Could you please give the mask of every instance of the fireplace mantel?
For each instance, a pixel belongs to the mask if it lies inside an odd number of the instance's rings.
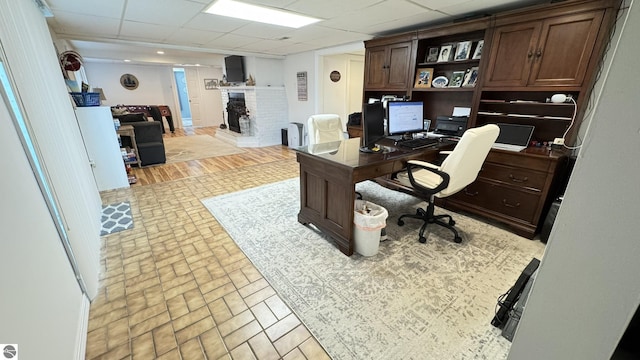
[[[217,131],[216,136],[237,146],[242,147],[261,147],[281,144],[281,130],[288,128],[288,111],[286,94],[284,86],[271,87],[269,86],[228,86],[230,87],[219,87],[221,93],[223,108],[226,109],[229,101],[229,93],[235,93],[240,92],[244,93],[245,105],[249,113],[250,121],[251,135],[247,134],[231,134],[227,131]],[[225,124],[228,124],[228,113],[224,111]]]

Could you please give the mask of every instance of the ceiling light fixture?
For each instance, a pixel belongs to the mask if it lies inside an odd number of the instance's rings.
[[[131,62],[131,60],[127,59],[122,60],[125,62]]]
[[[165,54],[165,52],[160,50],[161,51],[157,51],[157,55],[158,54],[162,55]]]
[[[206,13],[265,23],[287,27],[298,28],[320,21],[320,19],[305,16],[285,11],[253,5],[247,4],[232,0],[218,0],[205,11]]]

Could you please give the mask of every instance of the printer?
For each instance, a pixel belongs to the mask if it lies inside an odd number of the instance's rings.
[[[437,134],[452,136],[461,136],[467,128],[468,116],[437,116],[436,121],[436,125],[434,131]]]

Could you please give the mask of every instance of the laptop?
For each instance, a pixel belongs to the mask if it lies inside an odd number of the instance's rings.
[[[500,133],[496,141],[491,148],[498,149],[518,152],[527,148],[528,146],[535,128],[533,125],[510,124],[506,123],[497,123],[500,129]]]

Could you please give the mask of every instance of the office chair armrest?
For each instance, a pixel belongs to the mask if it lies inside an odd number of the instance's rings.
[[[414,164],[423,167],[427,167],[439,170],[439,166],[426,162],[418,160],[410,160],[406,163],[410,164]]]
[[[429,194],[435,194],[446,188],[448,185],[450,180],[450,176],[446,173],[439,170],[440,169],[432,164],[413,160],[408,162],[407,167],[409,180],[412,186],[422,192]],[[436,174],[442,178],[442,182],[434,188],[429,188],[419,184],[416,182],[413,176],[413,168],[417,168],[432,172],[432,173]],[[429,166],[424,166],[416,163],[418,162],[422,163]]]

